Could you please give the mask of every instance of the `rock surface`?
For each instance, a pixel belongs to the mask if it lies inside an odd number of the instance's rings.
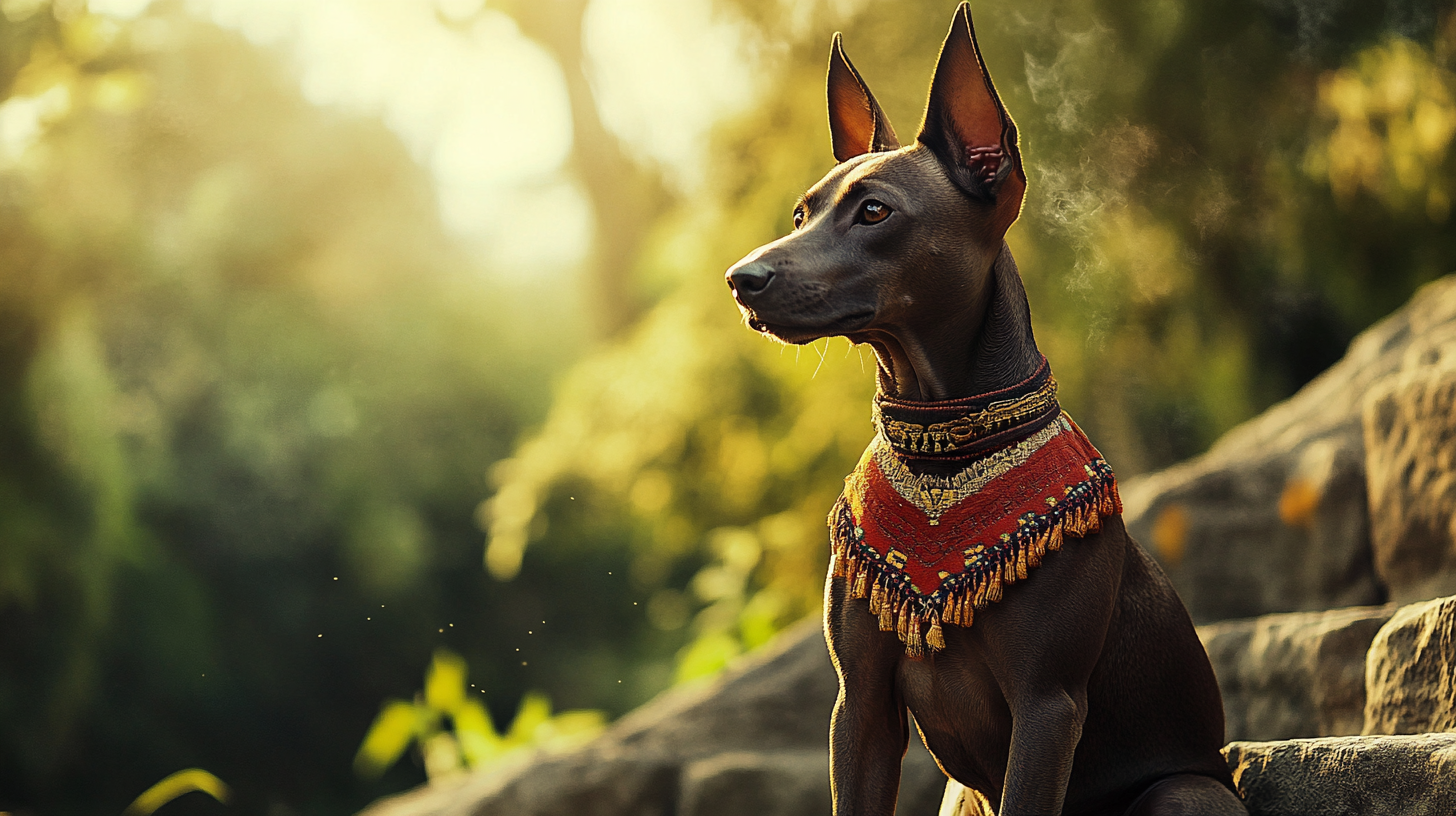
[[[1426,734],[1411,736],[1359,736],[1273,742],[1234,742],[1224,750],[1237,785],[1252,816],[1448,816],[1456,811],[1456,734]]]
[[[1161,472],[1128,480],[1122,488],[1128,530],[1159,556],[1197,623],[1277,613],[1383,603],[1386,593],[1375,571],[1369,539],[1362,415],[1364,398],[1377,382],[1400,373],[1420,370],[1444,359],[1456,359],[1456,277],[1448,277],[1423,287],[1406,306],[1354,339],[1345,357],[1291,398],[1227,433],[1204,455]]]
[[[721,754],[689,764],[683,772],[678,814],[689,816],[831,816],[828,754],[823,750],[804,749],[790,752],[734,752]]]
[[[1379,631],[1370,647],[1366,667],[1367,699],[1364,714],[1364,734],[1411,734],[1423,732],[1456,730],[1456,596],[1402,607]]]
[[[1441,348],[1442,358],[1429,360],[1430,364],[1381,380],[1366,398],[1363,419],[1368,495],[1371,515],[1371,539],[1375,567],[1392,600],[1411,601],[1456,594],[1456,356]]]
[[[828,725],[838,686],[818,621],[809,620],[782,634],[775,645],[708,684],[671,690],[616,722],[601,738],[570,754],[540,757],[525,765],[436,783],[374,804],[362,813],[369,816],[551,816],[570,812],[579,816],[712,816],[828,813]],[[917,738],[912,738],[903,768],[899,814],[934,814],[942,796],[945,778]]]
[[[1227,740],[1264,740],[1360,734],[1364,725],[1366,653],[1377,631],[1395,612],[1394,606],[1353,608],[1321,612],[1273,614],[1253,619],[1215,623],[1197,628],[1219,681],[1225,709]]]

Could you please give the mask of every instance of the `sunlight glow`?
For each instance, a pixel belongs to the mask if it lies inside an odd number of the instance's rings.
[[[592,0],[584,22],[584,37],[600,113],[606,126],[647,157],[664,165],[671,181],[689,189],[700,180],[709,131],[718,121],[748,109],[758,92],[755,51],[747,26],[717,12],[707,3],[676,0]]]
[[[435,177],[443,222],[505,271],[569,269],[586,258],[592,238],[591,204],[567,167],[572,145],[572,120],[565,78],[558,63],[544,48],[523,35],[511,17],[468,0],[191,0],[193,10],[257,43],[288,48],[296,62],[304,95],[311,101],[380,116]],[[687,191],[700,183],[709,131],[719,121],[749,108],[758,91],[756,51],[747,26],[715,10],[704,0],[591,0],[583,24],[590,78],[603,123],[633,152],[662,167],[670,184]],[[92,0],[119,13],[144,4],[144,0]]]
[[[443,220],[451,229],[482,246],[491,258],[511,266],[525,259],[541,267],[573,266],[585,255],[590,238],[590,220],[583,194],[559,175],[571,149],[571,118],[564,78],[556,61],[541,47],[521,34],[511,17],[464,2],[446,3],[439,11],[449,19],[472,19],[461,29],[442,25],[433,4],[408,0],[195,0],[194,7],[221,26],[237,30],[260,45],[288,45],[296,59],[303,93],[311,102],[380,115],[436,178]]]

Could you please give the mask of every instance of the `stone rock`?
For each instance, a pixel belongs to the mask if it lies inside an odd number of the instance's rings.
[[[1222,622],[1198,627],[1198,633],[1208,653],[1222,692],[1228,740],[1265,740],[1360,734],[1364,725],[1366,652],[1377,631],[1395,612],[1395,606],[1364,607],[1318,612],[1272,614],[1253,619]]]
[[[679,812],[680,816],[831,816],[831,808],[828,755],[825,751],[801,750],[800,751],[763,753],[733,752],[721,754],[690,764],[683,772]]]
[[[1127,480],[1122,487],[1127,529],[1159,557],[1197,623],[1286,612],[1375,604],[1385,601],[1385,591],[1376,574],[1369,538],[1362,417],[1364,397],[1379,380],[1456,358],[1456,275],[1424,286],[1406,306],[1356,337],[1344,358],[1289,399],[1225,434],[1206,454],[1160,472]]]
[[[1456,594],[1456,355],[1447,355],[1426,365],[1385,378],[1372,389],[1365,402],[1363,418],[1367,487],[1371,519],[1371,538],[1375,568],[1392,599],[1405,602]]]
[[[540,757],[511,766],[442,781],[372,804],[360,816],[556,816],[565,812],[585,816],[700,816],[740,814],[828,813],[828,723],[839,688],[818,621],[809,620],[782,634],[777,643],[707,684],[672,689],[616,722],[599,739],[572,753]],[[937,810],[945,779],[926,750],[913,736],[902,769],[899,816],[927,816]]]
[[[1456,811],[1456,734],[1426,734],[1411,736],[1361,736],[1266,742],[1234,742],[1224,752],[1251,816],[1448,816]]]
[[[1423,732],[1456,730],[1456,596],[1401,607],[1378,632],[1369,650],[1365,674],[1367,694],[1364,716],[1364,734],[1410,734]]]

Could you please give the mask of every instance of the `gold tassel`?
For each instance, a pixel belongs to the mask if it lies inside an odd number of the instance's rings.
[[[884,594],[882,586],[879,581],[875,581],[871,587],[869,598],[870,613],[879,615],[884,604]]]
[[[1002,595],[1002,583],[1000,577],[993,573],[990,578],[987,584],[986,600],[989,602],[1000,602]]]
[[[896,624],[897,624],[897,633],[901,640],[908,642],[909,638],[910,612],[910,603],[907,598],[902,603],[898,612]]]
[[[906,655],[914,659],[918,659],[924,656],[923,648],[920,642],[918,640],[911,642],[906,642]]]
[[[926,643],[929,648],[935,650],[942,650],[946,646],[943,634],[943,630],[939,619],[932,618],[931,624],[926,635]]]
[[[959,625],[966,627],[970,627],[974,619],[974,606],[970,603],[966,603],[962,611]]]
[[[909,654],[913,657],[919,657],[923,656],[923,643],[921,635],[921,623],[919,615],[912,612],[909,616],[906,641]]]
[[[852,595],[855,598],[864,598],[867,594],[868,570],[861,569],[857,573],[854,580]]]
[[[1027,552],[1025,547],[1022,547],[1018,555],[1016,566],[1016,574],[1018,580],[1025,580],[1028,576]]]
[[[880,631],[895,631],[894,612],[889,598],[883,598],[879,614],[879,627]]]

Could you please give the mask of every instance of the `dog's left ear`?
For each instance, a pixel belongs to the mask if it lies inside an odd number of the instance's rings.
[[[833,37],[827,83],[828,107],[833,150],[837,162],[843,162],[865,153],[893,150],[901,147],[888,119],[859,74],[843,51],[841,34],[837,33]]]
[[[925,117],[917,139],[938,157],[953,181],[971,197],[995,203],[995,225],[1002,235],[1019,216],[1026,185],[1015,124],[1006,110],[984,65],[971,20],[969,3],[963,2],[957,9],[937,64]]]

